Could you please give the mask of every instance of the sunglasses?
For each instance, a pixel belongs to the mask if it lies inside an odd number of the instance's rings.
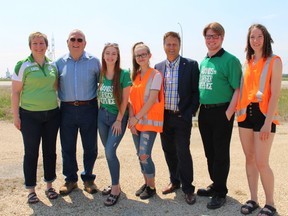
[[[112,43],[108,42],[109,43],[105,43],[105,46],[113,46],[117,47],[120,46],[116,43]]]
[[[81,38],[76,38],[78,39],[71,37],[73,38],[70,38],[71,43],[72,42],[75,42],[77,39],[77,42],[82,43],[83,41],[83,39]]]

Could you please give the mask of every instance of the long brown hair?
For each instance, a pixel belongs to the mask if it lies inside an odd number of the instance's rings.
[[[272,45],[270,45],[274,42],[270,34],[266,28],[266,27],[260,24],[254,24],[249,27],[247,37],[247,44],[245,50],[246,54],[246,58],[248,61],[251,60],[253,55],[254,55],[254,51],[251,46],[250,42],[250,38],[251,32],[254,28],[256,28],[262,31],[264,39],[263,45],[262,56],[262,57],[266,58],[271,56],[273,54]]]
[[[139,46],[143,46],[147,49],[147,53],[149,54],[151,53],[149,47],[142,42],[138,42],[134,44],[132,48],[132,62],[133,66],[132,73],[132,81],[134,81],[136,77],[140,70],[140,65],[137,63],[136,58],[134,52],[136,47]]]
[[[116,49],[117,53],[117,59],[115,63],[114,70],[114,74],[112,82],[113,88],[113,95],[115,99],[116,103],[117,106],[120,107],[122,99],[122,94],[120,82],[121,69],[120,64],[120,52],[118,44],[114,43],[106,43],[102,52],[102,64],[100,74],[100,79],[99,88],[103,83],[103,79],[107,70],[107,64],[104,58],[104,56],[105,52],[108,47],[112,47]]]

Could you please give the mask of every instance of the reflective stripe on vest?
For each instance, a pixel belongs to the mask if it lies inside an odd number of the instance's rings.
[[[260,102],[262,101],[262,98],[265,87],[267,77],[269,66],[271,61],[274,56],[273,54],[271,57],[267,58],[267,59],[264,66],[260,77],[260,81],[259,88],[256,94],[257,101]],[[240,115],[246,114],[247,108],[248,107],[243,108],[236,112],[237,116],[242,116]],[[241,82],[240,90],[241,89],[243,88],[244,76],[245,72],[244,70],[243,76]],[[239,94],[240,100],[241,102],[242,98],[242,91],[240,91],[240,96]]]
[[[157,121],[149,119],[148,118],[147,112],[140,120],[139,118],[138,124],[143,125],[153,126],[158,127],[162,127],[163,125],[163,121]],[[148,80],[146,84],[144,95],[144,102],[145,104],[148,100],[150,92],[150,88],[153,81],[153,79],[156,73],[155,74],[155,70],[153,70],[150,75]]]

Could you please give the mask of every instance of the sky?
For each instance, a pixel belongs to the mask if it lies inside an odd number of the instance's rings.
[[[53,36],[55,43],[55,55],[57,59],[68,52],[66,41],[70,32],[74,29],[80,29],[85,33],[87,42],[86,51],[100,58],[105,43],[112,42],[118,43],[121,51],[121,68],[132,68],[132,62],[131,49],[134,43],[142,41],[149,46],[152,54],[150,61],[151,67],[166,58],[163,48],[163,35],[169,31],[178,31],[183,41],[182,47],[182,56],[197,60],[200,65],[207,52],[202,33],[203,29],[207,24],[215,21],[221,23],[225,30],[225,36],[223,44],[223,48],[237,57],[242,64],[245,60],[245,53],[246,39],[249,26],[255,23],[260,23],[266,26],[274,41],[273,52],[282,58],[283,66],[283,73],[288,73],[288,32],[287,27],[288,15],[287,11],[288,5],[288,0],[264,0],[260,1],[242,0],[207,0],[203,1],[181,0],[174,1],[170,0],[112,0],[108,1],[90,0],[57,0],[41,1],[37,0],[17,1],[3,1],[0,10],[0,24],[1,30],[0,39],[1,43],[0,54],[0,77],[4,77],[7,70],[12,74],[16,63],[31,54],[28,44],[28,37],[31,32],[38,31],[47,34],[50,44]]]

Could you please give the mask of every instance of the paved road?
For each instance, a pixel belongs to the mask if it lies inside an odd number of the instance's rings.
[[[9,81],[0,81],[0,86],[11,86],[11,82]],[[283,88],[287,89],[288,87],[288,81],[282,81],[282,88]]]

